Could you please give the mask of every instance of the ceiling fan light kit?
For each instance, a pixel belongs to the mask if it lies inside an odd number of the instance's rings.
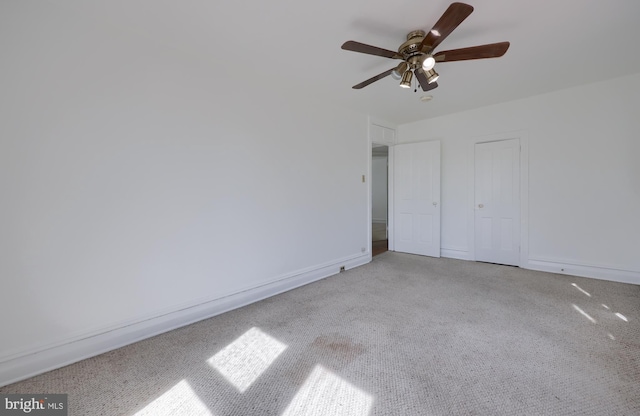
[[[407,69],[407,65],[405,62],[401,62],[392,72],[391,74],[392,78],[398,81],[402,79],[402,77],[406,71]]]
[[[431,70],[426,71],[425,76],[426,74],[427,78],[428,84],[431,84],[436,81],[439,77],[439,75],[435,70],[431,69]]]
[[[430,55],[425,55],[425,57],[422,63],[422,67],[424,71],[428,71],[433,69],[435,65],[435,58],[434,58]]]
[[[413,75],[412,71],[405,71],[402,77],[401,84],[400,82],[400,87],[405,88],[410,88]]]
[[[434,68],[436,63],[499,57],[504,55],[510,46],[510,42],[502,42],[433,53],[436,47],[460,24],[474,11],[473,7],[467,4],[456,2],[451,4],[429,32],[421,30],[414,30],[407,35],[407,40],[400,45],[397,52],[353,41],[347,41],[342,45],[342,49],[361,53],[402,60],[399,65],[360,83],[351,88],[360,89],[389,75],[396,80],[401,80],[400,87],[409,89],[414,75],[424,92],[438,87],[436,80],[440,77]]]

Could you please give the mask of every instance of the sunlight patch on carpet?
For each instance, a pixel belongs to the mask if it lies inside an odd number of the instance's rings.
[[[590,297],[592,297],[592,295],[588,292],[583,289],[575,283],[572,283],[571,285],[587,296]]]
[[[594,324],[598,322],[592,317],[575,304],[572,304],[572,307],[582,315]]]
[[[173,387],[133,416],[166,416],[184,414],[196,416],[214,416],[212,412],[205,406],[192,389],[186,380],[182,380]]]
[[[287,408],[282,416],[311,416],[332,415],[355,416],[368,416],[373,404],[373,397],[355,386],[321,366],[317,365]]]
[[[626,322],[628,322],[628,318],[622,314],[617,312],[614,314],[620,319]]]
[[[206,361],[221,374],[243,394],[277,358],[288,346],[258,329],[254,327]]]

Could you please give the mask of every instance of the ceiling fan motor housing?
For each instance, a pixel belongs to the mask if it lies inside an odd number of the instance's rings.
[[[407,40],[398,48],[398,53],[403,56],[404,60],[410,65],[411,69],[414,69],[421,65],[424,56],[424,52],[420,50],[420,45],[426,34],[426,32],[422,30],[417,30],[410,32],[407,36]]]

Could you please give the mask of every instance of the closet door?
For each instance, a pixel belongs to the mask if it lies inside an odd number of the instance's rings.
[[[394,145],[394,251],[437,257],[440,257],[440,141],[435,141],[417,143]]]

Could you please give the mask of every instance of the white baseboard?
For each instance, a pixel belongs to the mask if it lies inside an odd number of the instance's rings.
[[[464,260],[472,260],[470,257],[469,252],[465,250],[456,249],[450,248],[441,248],[441,257],[443,257]]]
[[[530,256],[526,265],[520,266],[528,269],[563,274],[592,278],[617,282],[640,285],[640,272],[615,268],[607,266],[582,264],[576,261],[557,259],[531,258]]]
[[[101,333],[70,341],[57,346],[23,354],[0,363],[0,387],[113,350],[168,331],[244,306],[339,273],[342,266],[347,270],[371,262],[370,252],[340,259],[295,273],[290,273],[269,283],[230,295],[132,323]]]

